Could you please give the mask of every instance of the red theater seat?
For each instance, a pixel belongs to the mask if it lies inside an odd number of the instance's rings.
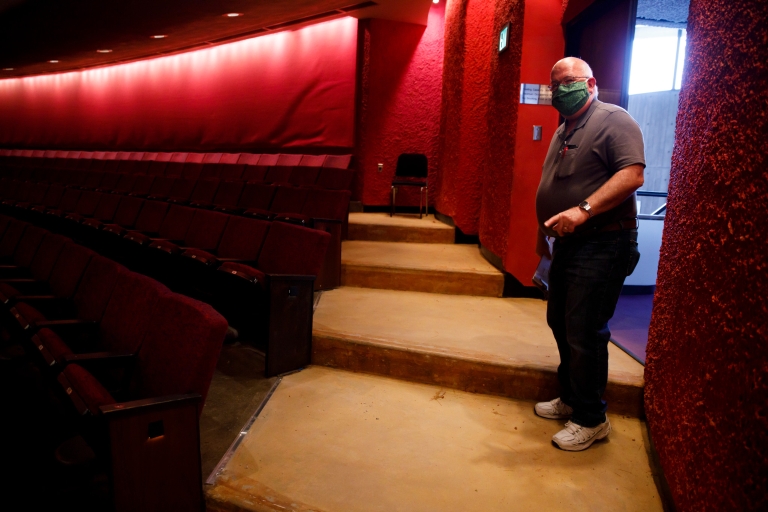
[[[336,190],[351,190],[352,184],[354,177],[354,171],[350,169],[345,169],[329,168],[325,167],[320,172],[316,183],[316,187],[325,189]]]
[[[316,182],[321,169],[319,166],[298,166],[293,168],[288,181],[295,186],[314,186]]]
[[[29,294],[48,291],[48,282],[52,271],[65,245],[71,243],[68,238],[48,233],[44,238],[29,267],[28,277],[4,277],[0,283],[0,303],[7,304],[23,291]]]

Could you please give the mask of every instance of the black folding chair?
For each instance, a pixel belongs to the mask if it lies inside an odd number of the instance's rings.
[[[422,205],[426,205],[426,213],[428,216],[428,163],[426,155],[422,154],[408,153],[403,153],[398,158],[395,175],[391,185],[391,207],[390,216],[394,215],[395,210],[396,196],[398,187],[405,186],[413,186],[420,187],[420,195],[419,218],[422,218]]]

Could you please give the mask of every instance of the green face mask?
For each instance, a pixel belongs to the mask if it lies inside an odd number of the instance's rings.
[[[587,83],[579,81],[566,85],[560,85],[552,95],[552,104],[563,116],[567,117],[572,115],[579,111],[587,102],[589,98],[589,93]]]

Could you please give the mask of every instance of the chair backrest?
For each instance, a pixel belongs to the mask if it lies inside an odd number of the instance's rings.
[[[218,245],[230,216],[226,214],[202,209],[195,209],[189,228],[184,239],[185,246],[210,251],[215,250]]]
[[[276,186],[262,183],[247,183],[244,187],[238,206],[242,208],[250,208],[268,210],[276,191],[277,187]]]
[[[274,166],[270,167],[264,177],[264,181],[270,183],[285,183],[289,182],[294,166]]]
[[[42,242],[48,231],[30,224],[24,232],[13,254],[13,259],[16,264],[25,268],[29,268]]]
[[[102,348],[111,351],[137,352],[142,341],[148,329],[152,327],[150,322],[159,298],[163,295],[171,294],[170,290],[153,279],[133,272],[124,272],[119,278],[114,291],[108,303],[99,327]]]
[[[221,173],[220,168],[220,164],[216,163],[203,163],[202,166],[201,173],[199,177],[200,179],[204,179],[219,178]]]
[[[66,244],[71,243],[71,240],[63,236],[48,233],[43,240],[30,265],[30,272],[35,280],[42,281],[48,281],[51,275],[52,270]]]
[[[141,175],[137,175],[136,180],[131,190],[133,194],[141,195],[145,195],[149,194],[155,179],[155,176],[146,174]]]
[[[167,164],[165,169],[164,176],[169,177],[181,177],[183,168],[185,164],[184,162],[169,161]]]
[[[178,294],[167,294],[159,298],[150,322],[151,328],[147,330],[139,350],[137,368],[130,386],[130,391],[133,398],[151,397],[178,394],[196,393],[202,396],[204,402],[210,385],[227,329],[227,321],[209,305]]]
[[[140,198],[128,196],[121,197],[121,199],[114,216],[113,220],[115,224],[124,227],[132,227],[136,221],[144,201]]]
[[[70,297],[74,295],[78,284],[90,260],[96,253],[82,246],[72,243],[65,245],[51,272],[49,280],[50,289],[56,296],[63,297]]]
[[[42,205],[48,208],[56,208],[59,204],[66,189],[61,185],[51,185],[48,189],[44,198],[42,202],[41,201]]]
[[[246,166],[245,164],[219,164],[218,168],[219,174],[219,178],[223,180],[241,180]]]
[[[99,255],[93,255],[81,279],[73,299],[77,309],[78,319],[97,322],[101,320],[110,298],[115,288],[120,275],[129,272],[125,267]]]
[[[139,231],[150,233],[157,233],[160,229],[169,207],[168,203],[157,201],[150,201],[148,200],[143,202],[141,209],[135,223],[135,229]]]
[[[282,222],[273,222],[260,253],[257,266],[260,270],[268,274],[280,274],[319,275],[323,267],[325,255],[330,239],[330,233]]]
[[[323,167],[335,168],[340,169],[348,169],[352,159],[352,155],[328,155],[324,161]]]
[[[274,213],[300,213],[306,200],[309,190],[308,188],[286,186],[278,187],[269,210]]]
[[[74,210],[77,214],[88,216],[92,216],[103,194],[91,191],[84,191],[80,197]]]
[[[344,221],[348,217],[351,194],[348,190],[334,190],[312,189],[309,193],[301,213],[312,218],[332,219]]]
[[[321,169],[319,166],[298,166],[293,168],[289,180],[290,183],[296,186],[313,186],[316,182]]]
[[[196,210],[192,208],[175,205],[171,205],[159,229],[158,233],[160,238],[175,240],[184,240],[191,223],[192,218]]]
[[[414,153],[403,153],[398,157],[395,175],[399,177],[427,178],[428,174],[428,161],[426,155]]]
[[[217,192],[220,182],[220,180],[216,178],[210,178],[206,179],[198,179],[194,189],[189,199],[192,202],[211,203]]]
[[[93,217],[98,220],[105,222],[111,221],[114,217],[122,196],[117,194],[105,193],[101,197],[97,206],[93,214]]]
[[[192,178],[185,178],[177,178],[168,194],[169,199],[185,200],[189,199],[197,183],[197,180]]]
[[[168,197],[169,194],[177,178],[173,177],[165,176],[156,176],[149,192],[149,196],[162,197]]]
[[[137,179],[137,174],[132,174],[126,173],[121,175],[119,180],[114,188],[115,191],[125,193],[130,192],[133,188]],[[129,160],[125,162],[137,163],[135,161]]]
[[[99,188],[106,191],[110,191],[114,190],[122,175],[116,172],[108,172],[104,174],[103,178],[100,183]]]
[[[270,168],[269,166],[259,165],[247,165],[242,175],[243,181],[252,182],[261,182],[265,181],[265,177]]]
[[[266,235],[269,230],[271,223],[268,221],[247,218],[234,215],[230,217],[217,249],[217,255],[222,258],[231,258],[255,262],[257,260]]]
[[[66,189],[63,194],[58,206],[59,209],[65,212],[69,212],[74,211],[78,201],[81,195],[81,191],[77,189]]]
[[[202,171],[204,163],[200,162],[191,162],[187,161],[184,165],[181,176],[184,178],[198,179]]]
[[[333,190],[351,190],[352,182],[354,178],[354,170],[350,169],[345,169],[325,167],[321,169],[315,185],[318,188]]]
[[[11,257],[16,249],[26,229],[29,225],[28,223],[13,219],[9,224],[0,242],[0,257]]]
[[[222,181],[220,184],[213,202],[216,206],[236,206],[242,191],[244,184],[245,183],[233,181]]]

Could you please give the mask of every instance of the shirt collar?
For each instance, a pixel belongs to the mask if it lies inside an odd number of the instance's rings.
[[[583,127],[594,112],[598,105],[602,103],[596,98],[594,98],[587,110],[577,119],[575,127],[569,132],[572,133],[579,129]],[[562,139],[569,134],[565,130],[565,121],[562,125],[562,129],[560,135]]]

